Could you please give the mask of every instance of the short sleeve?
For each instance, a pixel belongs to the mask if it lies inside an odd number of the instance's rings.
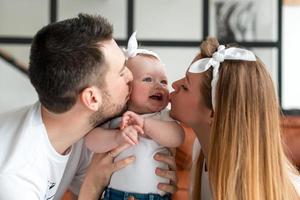
[[[73,193],[78,196],[79,194],[80,189],[82,184],[88,167],[91,160],[92,156],[93,155],[91,151],[90,151],[85,147],[83,147],[82,152],[77,170],[73,179],[69,187],[69,188],[72,192]]]

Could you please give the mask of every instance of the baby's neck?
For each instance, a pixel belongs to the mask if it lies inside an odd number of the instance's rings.
[[[137,114],[143,115],[144,114],[149,114],[158,112],[160,111],[146,111],[132,108],[133,107],[129,108],[131,107],[128,107],[128,111],[131,111]]]

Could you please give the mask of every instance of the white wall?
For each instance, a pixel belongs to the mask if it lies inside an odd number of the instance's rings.
[[[202,1],[198,0],[136,0],[134,15],[135,29],[138,30],[138,39],[171,40],[202,40]],[[48,23],[49,17],[49,5],[48,0],[26,0],[26,3],[20,0],[1,0],[0,5],[0,36],[6,35],[32,37],[38,29]],[[91,0],[87,1],[77,0],[62,0],[58,2],[58,19],[60,20],[76,16],[79,12],[83,12],[93,14],[101,14],[106,17],[114,26],[115,37],[118,39],[125,39],[127,31],[127,1],[123,0]],[[11,68],[2,62],[0,62],[0,112],[8,110],[12,108],[34,102],[37,98],[35,93],[26,77]],[[184,76],[187,67],[198,50],[198,48],[170,47],[145,47],[157,52],[160,56],[166,65],[170,83]],[[277,59],[276,61],[277,51],[270,49],[257,48],[253,50],[258,54],[266,64],[275,82],[277,81]],[[11,53],[21,61],[27,65],[29,53],[29,45],[8,45],[0,44],[1,48]]]
[[[0,89],[1,93],[0,98],[0,112],[5,112],[16,108],[24,105],[28,105],[35,102],[37,100],[37,96],[34,89],[31,85],[29,80],[27,76],[21,73],[15,69],[10,66],[2,60],[0,58]]]
[[[300,15],[300,6],[284,6],[283,11],[283,66],[282,70],[283,76],[283,83],[282,87],[283,95],[283,108],[287,109],[291,109],[295,108],[300,109],[300,60],[299,61],[300,55],[300,27],[299,23]]]
[[[155,0],[151,1],[145,0],[137,0],[136,5],[135,16],[139,18],[135,20],[136,27],[133,28],[138,30],[138,39],[164,39],[169,38],[175,40],[202,40],[202,32],[201,28],[202,22],[200,17],[201,11],[201,1],[197,0],[189,0],[189,2],[180,0]],[[0,5],[0,35],[21,36],[32,37],[38,29],[47,24],[48,16],[48,1],[30,0],[20,4],[20,0],[1,0]],[[118,39],[125,39],[127,31],[127,1],[113,0],[91,0],[87,1],[77,0],[64,0],[58,2],[58,21],[75,16],[81,12],[92,14],[101,14],[107,18],[114,26],[114,36]],[[0,59],[0,87],[1,91],[0,96],[0,112],[2,112],[37,101],[37,96],[27,77],[12,68]],[[184,48],[146,47],[159,53],[163,61],[166,65],[170,83],[184,76],[187,67],[194,56],[197,52],[199,48]],[[0,44],[0,48],[5,50],[13,55],[24,64],[28,65],[30,45],[10,45]],[[36,9],[36,7],[40,7],[42,11]],[[155,15],[153,19],[150,16]]]

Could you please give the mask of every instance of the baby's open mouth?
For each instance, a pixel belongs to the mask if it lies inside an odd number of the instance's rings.
[[[149,96],[149,98],[154,100],[161,101],[163,100],[163,94],[161,93],[156,93],[153,95]]]

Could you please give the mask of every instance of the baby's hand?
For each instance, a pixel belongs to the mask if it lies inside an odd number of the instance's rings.
[[[134,125],[130,125],[132,126],[128,126],[123,129],[120,130],[120,134],[117,135],[117,140],[119,144],[126,142],[132,145],[136,145],[138,142],[138,133],[139,133],[143,134],[143,130],[138,126]]]
[[[131,111],[128,111],[124,113],[122,119],[120,128],[122,129],[126,127],[131,125],[135,125],[141,127],[142,130],[144,126],[144,118],[137,114]]]

